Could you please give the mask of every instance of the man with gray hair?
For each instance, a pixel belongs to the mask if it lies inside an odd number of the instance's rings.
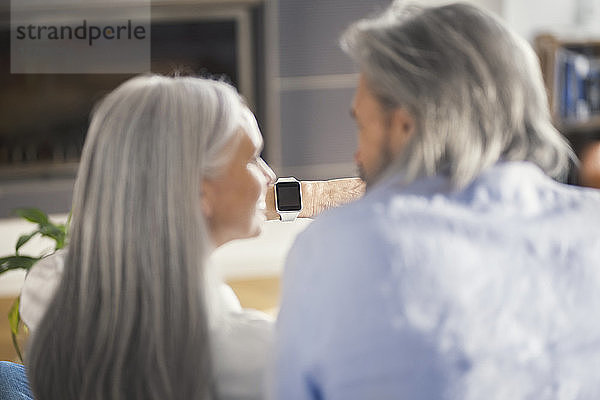
[[[273,396],[278,399],[600,399],[600,324],[595,316],[600,308],[600,191],[570,187],[551,179],[565,177],[574,153],[552,125],[538,62],[530,46],[494,17],[474,6],[459,4],[417,9],[394,4],[381,16],[356,22],[342,37],[342,46],[359,65],[361,74],[351,111],[359,128],[356,161],[369,190],[361,200],[323,215],[301,234],[290,252],[284,276],[275,355]]]

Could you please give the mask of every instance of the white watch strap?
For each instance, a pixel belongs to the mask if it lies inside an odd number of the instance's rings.
[[[281,221],[286,222],[291,222],[295,220],[299,214],[299,212],[281,212],[279,213]]]

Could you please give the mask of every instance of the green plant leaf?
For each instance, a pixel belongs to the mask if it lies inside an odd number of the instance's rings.
[[[5,272],[9,270],[18,269],[22,269],[29,270],[33,264],[41,258],[26,256],[14,255],[16,256],[11,256],[0,258],[0,274]]]
[[[19,249],[25,244],[34,236],[38,233],[40,232],[38,231],[34,231],[34,232],[20,236],[16,244],[15,252],[18,254]]]
[[[13,303],[9,311],[8,315],[11,332],[15,335],[19,334],[18,333],[20,319],[19,306],[20,301],[20,297],[18,297]]]
[[[55,251],[62,248],[66,245],[68,224],[56,224],[52,223],[44,212],[35,208],[21,208],[14,211],[19,216],[38,225],[38,229],[28,234],[24,234],[19,237],[15,246],[15,255],[0,258],[0,274],[10,270],[19,269],[29,270],[33,265],[43,257],[32,257],[19,255],[19,249],[37,234],[53,239],[55,242]],[[13,345],[20,360],[22,360],[22,356],[19,345],[18,336],[21,321],[19,311],[19,304],[20,298],[17,298],[10,309],[8,316]],[[69,214],[69,221],[72,214]]]
[[[55,251],[64,248],[66,243],[67,235],[67,225],[65,224],[61,224],[57,225],[58,229],[63,233],[62,238],[62,240],[57,240],[56,242]]]
[[[21,321],[19,309],[20,297],[18,297],[14,301],[8,314],[9,324],[10,326],[13,345],[21,362],[23,361],[22,353],[21,353],[17,338],[19,331],[20,321]]]
[[[69,228],[71,223],[72,215],[72,210],[71,210],[68,215],[68,217],[65,226],[65,233],[67,237],[69,233]]]
[[[36,208],[20,208],[15,210],[15,213],[19,216],[31,222],[36,223],[41,225],[45,225],[49,223],[47,215],[42,211]]]
[[[47,224],[40,227],[39,232],[42,236],[51,238],[56,241],[57,248],[60,244],[61,248],[64,244],[65,238],[65,231],[58,226],[51,224]]]

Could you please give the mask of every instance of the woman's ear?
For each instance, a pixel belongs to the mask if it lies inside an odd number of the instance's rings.
[[[405,109],[407,108],[399,107],[392,111],[390,127],[391,132],[390,139],[390,147],[391,151],[394,156],[398,155],[404,148],[414,133],[415,129],[415,118]]]
[[[215,190],[214,181],[204,179],[202,182],[202,187],[200,195],[200,204],[203,215],[208,221],[212,217],[213,213],[215,197]]]

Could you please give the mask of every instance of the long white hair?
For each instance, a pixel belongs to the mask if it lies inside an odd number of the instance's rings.
[[[70,242],[62,282],[39,327],[33,336],[27,359],[29,379],[37,400],[210,399],[213,386],[203,281],[203,267],[210,243],[200,204],[202,177],[217,174],[227,159],[226,145],[243,123],[245,106],[235,90],[225,83],[189,77],[142,76],[129,80],[107,96],[95,110],[88,133],[74,190]]]
[[[552,125],[538,60],[530,46],[495,17],[474,6],[460,3],[438,7],[422,8],[398,0],[379,16],[359,21],[350,26],[341,38],[341,47],[357,61],[369,85],[385,109],[404,107],[415,117],[417,129],[408,144],[386,173],[403,176],[406,183],[423,176],[446,173],[457,188],[466,185],[484,169],[499,161],[532,161],[552,177],[561,178],[567,175],[570,159],[576,159],[566,141]]]

